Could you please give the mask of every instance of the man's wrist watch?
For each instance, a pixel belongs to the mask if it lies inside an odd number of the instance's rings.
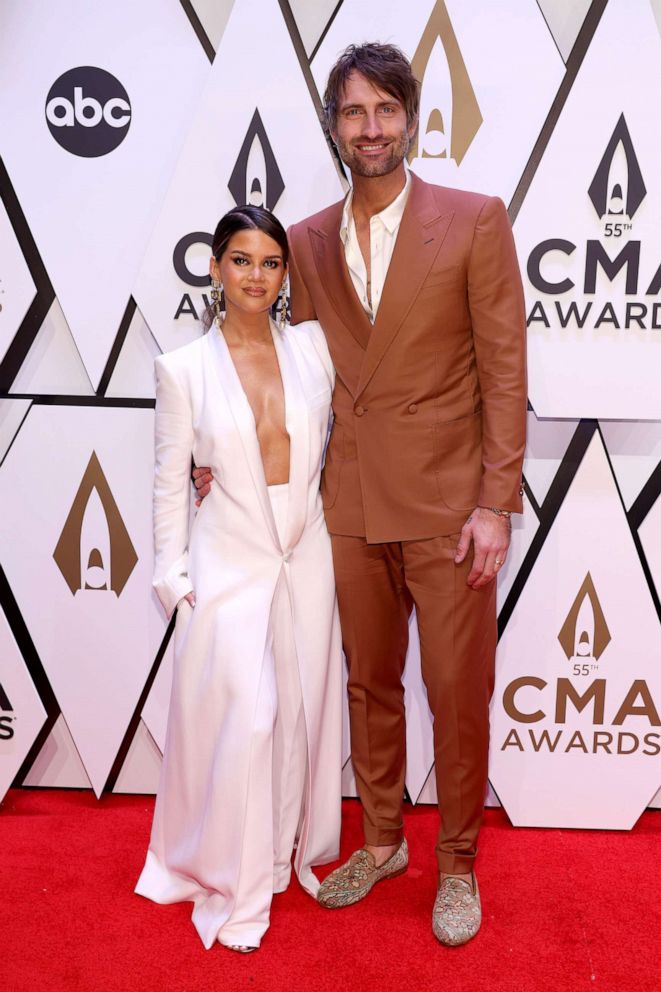
[[[491,512],[497,516],[504,517],[509,519],[512,515],[512,511],[502,509],[493,507],[481,507],[487,509]]]

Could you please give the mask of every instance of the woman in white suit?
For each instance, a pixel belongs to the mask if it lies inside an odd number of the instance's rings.
[[[148,855],[135,891],[159,903],[193,900],[193,921],[206,949],[216,942],[244,952],[258,947],[268,926],[272,895],[288,887],[292,856],[300,884],[314,897],[319,884],[310,867],[338,858],[340,824],[341,652],[330,547],[318,488],[328,426],[334,372],[323,334],[316,321],[290,328],[285,322],[287,249],[286,232],[269,211],[248,205],[228,212],[215,231],[211,264],[215,317],[206,336],[156,360],[155,588],[169,617],[176,608],[174,675],[164,759]],[[191,461],[213,468],[212,489],[189,528]],[[282,296],[279,327],[269,316],[280,292]]]

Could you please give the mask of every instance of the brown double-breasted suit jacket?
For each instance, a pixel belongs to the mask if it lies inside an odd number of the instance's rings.
[[[374,324],[370,322],[353,287],[339,234],[343,205],[341,201],[289,228],[292,323],[317,318],[324,329],[337,374],[333,400],[334,423],[326,457],[321,493],[330,533],[365,537],[369,543],[424,539],[459,532],[469,512],[477,505],[520,511],[522,470],[526,424],[525,315],[522,288],[511,229],[505,207],[498,198],[431,185],[414,176]]]

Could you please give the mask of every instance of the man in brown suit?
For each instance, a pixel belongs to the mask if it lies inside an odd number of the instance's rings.
[[[422,671],[433,716],[436,779],[442,822],[436,851],[442,880],[434,914],[434,933],[445,943],[463,943],[479,928],[479,896],[472,872],[487,783],[488,709],[492,689],[496,640],[495,575],[505,559],[510,537],[510,512],[521,512],[521,476],[526,421],[525,318],[521,285],[509,221],[500,199],[428,185],[405,171],[404,160],[417,127],[418,89],[405,56],[391,46],[367,45],[348,49],[331,71],[325,98],[328,128],[353,180],[350,208],[342,201],[290,228],[293,322],[317,317],[324,330],[338,375],[333,398],[334,423],[321,487],[327,524],[331,534],[344,646],[348,662],[352,758],[363,809],[366,846],[323,882],[318,901],[330,907],[350,904],[367,893],[375,881],[406,869],[402,816],[405,769],[403,676],[411,603],[415,604],[420,637]]]
[[[500,199],[426,184],[405,169],[404,160],[417,127],[419,88],[406,57],[392,45],[371,44],[348,48],[331,71],[324,101],[329,131],[354,181],[348,198],[293,226],[289,231],[292,323],[317,318],[324,329],[337,374],[333,400],[334,424],[327,453],[321,494],[331,535],[344,647],[348,663],[352,758],[364,816],[365,845],[322,883],[318,901],[329,908],[347,906],[366,896],[375,882],[403,872],[408,860],[402,813],[405,773],[405,719],[402,681],[412,604],[416,607],[424,680],[434,721],[435,769],[441,819],[437,848],[440,882],[432,917],[434,933],[443,944],[462,944],[477,933],[482,915],[473,866],[487,783],[489,716],[497,635],[495,576],[505,560],[510,540],[510,513],[521,511],[521,477],[526,422],[525,319],[521,284],[508,216]]]

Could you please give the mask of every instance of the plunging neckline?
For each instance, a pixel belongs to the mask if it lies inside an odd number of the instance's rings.
[[[282,394],[284,416],[283,421],[284,432],[288,441],[288,454],[287,477],[284,483],[267,483],[263,453],[261,447],[255,414],[238,370],[232,355],[231,348],[222,331],[222,327],[214,321],[213,328],[225,346],[231,368],[231,372],[251,419],[252,424],[257,440],[264,479],[266,485],[287,485],[291,480],[291,433],[288,427],[288,411],[287,394],[278,343],[276,336],[280,333],[270,318],[269,327]]]
[[[289,478],[289,503],[286,546],[290,547],[296,544],[304,527],[307,514],[307,503],[303,496],[307,485],[309,464],[309,423],[307,402],[293,347],[286,332],[280,332],[273,320],[269,320],[283,386],[285,402],[285,426],[290,439]],[[269,498],[254,416],[223,335],[214,324],[206,337],[212,365],[222,396],[235,425],[267,524],[276,548],[281,546],[276,530]]]

